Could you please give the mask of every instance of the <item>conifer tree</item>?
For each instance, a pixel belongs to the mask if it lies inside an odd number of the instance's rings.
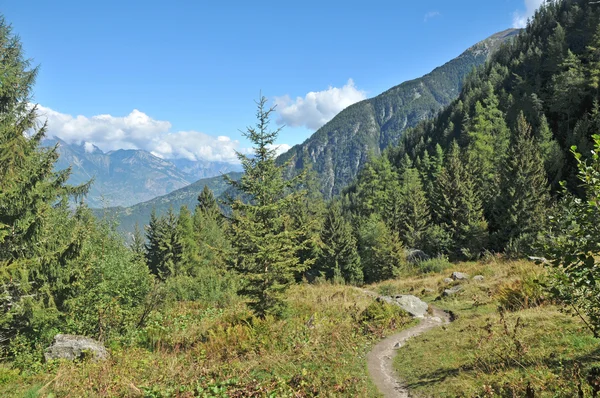
[[[430,223],[430,219],[429,206],[421,182],[418,171],[413,168],[406,168],[402,173],[400,185],[400,214],[399,225],[397,229],[405,246],[409,248],[420,248],[424,247],[426,236],[426,231]]]
[[[214,214],[219,213],[219,207],[212,191],[206,184],[198,197],[198,202],[196,210],[197,211],[199,210],[205,213]]]
[[[70,266],[69,261],[79,255],[86,228],[78,225],[78,221],[68,207],[68,199],[84,196],[90,184],[74,187],[65,184],[71,174],[69,169],[57,173],[53,169],[58,156],[57,147],[43,149],[40,144],[45,135],[46,125],[39,125],[37,106],[31,106],[32,89],[38,69],[31,67],[31,61],[24,58],[23,50],[18,37],[12,34],[12,27],[0,17],[0,281],[2,301],[0,305],[0,342],[7,342],[15,333],[38,332],[43,322],[38,317],[57,320],[57,309],[67,297],[68,291],[65,286],[78,280],[81,275],[80,270]]]
[[[176,229],[177,235],[178,247],[180,251],[180,258],[175,274],[192,275],[194,268],[199,267],[200,261],[199,255],[200,253],[198,243],[195,235],[192,215],[188,208],[185,205],[181,207],[177,221]]]
[[[283,294],[294,281],[296,275],[306,269],[310,264],[300,262],[298,253],[307,243],[299,241],[305,226],[296,226],[292,215],[300,203],[306,191],[289,192],[292,188],[298,185],[297,179],[285,180],[283,176],[284,165],[278,166],[275,161],[275,151],[273,146],[280,130],[269,130],[269,118],[275,108],[266,108],[266,97],[261,97],[257,103],[257,123],[255,127],[248,127],[244,134],[254,145],[255,157],[249,157],[238,152],[238,157],[242,164],[245,173],[239,181],[227,179],[229,184],[248,197],[249,201],[245,203],[238,199],[232,202],[232,212],[229,233],[234,252],[230,266],[241,275],[243,285],[239,292],[248,298],[250,306],[258,316],[281,313],[285,305]]]
[[[134,231],[131,237],[131,242],[129,246],[131,250],[134,254],[136,260],[145,260],[146,254],[145,239],[146,239],[145,235],[137,222],[134,227]]]
[[[328,279],[333,279],[335,275],[340,275],[347,282],[354,284],[362,283],[363,279],[363,274],[357,250],[357,242],[353,234],[352,227],[344,215],[340,201],[334,200],[330,205],[326,214],[322,230],[320,236],[322,243],[322,248],[319,254],[316,264],[316,269],[324,273]]]
[[[537,234],[545,226],[547,207],[549,203],[549,190],[539,146],[532,136],[531,128],[522,113],[518,116],[517,125],[506,159],[501,170],[500,179],[501,192],[495,214],[495,224],[498,245],[501,249],[512,240],[525,239],[525,244],[531,244]]]
[[[178,270],[182,257],[182,249],[177,226],[177,217],[171,207],[166,215],[159,217],[154,211],[152,212],[150,222],[147,228],[147,236],[146,253],[147,263],[151,273],[155,275],[162,280],[166,280],[170,276],[175,274]]]
[[[359,253],[363,270],[365,282],[370,283],[393,278],[396,277],[405,265],[405,252],[398,234],[391,231],[378,215],[374,214],[366,218],[361,219],[358,227],[359,245]]]
[[[446,157],[445,165],[438,178],[437,185],[437,194],[434,201],[433,210],[436,222],[450,234],[454,244],[451,255],[460,255],[461,249],[466,249],[472,254],[476,254],[484,248],[487,234],[487,224],[483,215],[483,207],[471,175],[465,167],[460,155],[460,149],[457,143],[453,142]]]

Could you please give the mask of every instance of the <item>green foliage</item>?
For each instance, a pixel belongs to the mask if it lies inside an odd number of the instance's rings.
[[[401,240],[397,234],[393,233],[381,219],[377,215],[373,215],[360,221],[358,235],[359,250],[365,281],[369,283],[394,278],[406,265],[404,250]]]
[[[446,163],[438,176],[433,208],[436,221],[452,240],[452,245],[448,253],[456,257],[461,255],[461,250],[466,249],[472,253],[479,253],[485,247],[487,238],[487,223],[484,218],[481,199],[477,192],[473,177],[462,161],[459,147],[457,143],[453,142],[446,157]],[[433,231],[432,236],[439,236],[437,240],[443,242],[445,238],[437,231]]]
[[[147,230],[146,257],[148,266],[152,274],[156,275],[159,279],[164,280],[171,275],[176,275],[181,274],[180,266],[182,261],[183,249],[180,235],[180,231],[177,227],[178,220],[173,210],[171,208],[165,216],[159,217],[153,212]]]
[[[568,305],[576,314],[586,320],[586,324],[596,337],[600,336],[600,267],[596,258],[600,252],[600,135],[594,135],[595,144],[591,159],[587,162],[576,148],[571,149],[578,163],[578,176],[583,186],[586,198],[582,200],[566,194],[560,204],[555,216],[551,218],[549,236],[544,249],[548,256],[553,270],[553,279],[550,283],[550,290],[556,298]]]
[[[372,328],[395,328],[410,323],[411,319],[409,314],[397,305],[386,302],[382,300],[378,300],[369,305],[360,315],[361,322],[366,326]]]
[[[418,272],[423,274],[434,273],[441,273],[446,270],[453,266],[452,265],[447,257],[443,255],[439,255],[439,256],[418,262],[415,266],[415,268]]]
[[[298,252],[309,244],[301,238],[307,236],[304,230],[309,226],[295,224],[293,214],[299,207],[305,192],[301,190],[289,193],[289,190],[297,185],[297,179],[287,180],[283,179],[283,170],[285,166],[278,166],[275,161],[275,151],[272,147],[280,130],[269,130],[269,118],[274,109],[265,109],[266,98],[262,97],[258,100],[257,121],[256,127],[248,127],[245,135],[254,145],[255,157],[238,154],[245,172],[240,181],[228,180],[229,184],[250,199],[247,203],[239,199],[233,201],[229,234],[234,253],[230,262],[230,267],[240,274],[242,286],[240,293],[249,298],[251,307],[258,316],[281,313],[285,304],[283,296],[297,274],[307,269],[310,263],[300,261]]]
[[[363,280],[363,272],[361,266],[360,258],[357,251],[357,242],[350,224],[343,213],[342,207],[340,201],[333,201],[330,205],[325,217],[320,237],[322,244],[315,266],[316,270],[323,273],[328,279],[332,279],[339,274],[346,282],[354,284],[360,284]]]
[[[538,233],[544,228],[547,208],[550,200],[548,192],[549,188],[547,183],[545,170],[539,147],[531,135],[531,128],[525,119],[523,113],[518,117],[517,126],[506,160],[501,170],[500,183],[501,191],[496,209],[495,226],[498,231],[496,235],[499,247],[503,247],[512,240],[523,240],[531,246],[537,237]]]

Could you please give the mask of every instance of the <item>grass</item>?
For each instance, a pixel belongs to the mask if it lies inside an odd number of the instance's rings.
[[[408,276],[396,281],[379,284],[388,292],[417,294],[440,308],[452,311],[458,319],[446,327],[433,330],[410,341],[399,351],[395,361],[395,368],[416,396],[425,397],[523,397],[533,393],[535,397],[578,397],[580,388],[585,397],[592,397],[592,390],[587,380],[592,368],[600,365],[600,345],[580,320],[564,313],[546,298],[536,281],[545,277],[544,270],[531,262],[506,262],[493,260],[488,263],[462,263],[440,273],[417,276]],[[463,290],[454,296],[438,299],[443,289],[458,282],[447,284],[443,281],[453,270],[486,277],[482,282],[468,281],[461,283]]]
[[[406,327],[412,321],[405,313],[373,311],[373,299],[350,287],[325,284],[321,285],[298,285],[291,290],[289,299],[290,309],[286,318],[278,320],[272,318],[254,319],[241,302],[223,310],[207,308],[198,303],[181,303],[152,318],[146,327],[134,335],[130,344],[111,345],[112,359],[102,362],[57,362],[41,365],[40,369],[29,373],[17,371],[8,367],[0,368],[0,396],[5,397],[104,397],[127,396],[162,397],[239,397],[374,396],[378,395],[367,374],[365,356],[372,344],[395,329]]]

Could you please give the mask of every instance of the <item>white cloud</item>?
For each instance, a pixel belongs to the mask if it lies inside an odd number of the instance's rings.
[[[297,97],[294,102],[288,95],[280,97],[275,97],[274,102],[277,107],[276,109],[280,117],[277,121],[280,124],[285,124],[292,127],[305,126],[310,129],[316,130],[333,118],[334,116],[347,107],[366,98],[366,93],[356,88],[352,79],[349,79],[346,85],[340,88],[330,86],[327,90],[307,93],[305,97]]]
[[[277,156],[282,154],[286,152],[290,149],[291,149],[291,146],[287,144],[273,144],[275,145],[270,145],[269,148],[274,148],[277,155]]]
[[[48,137],[55,136],[69,143],[84,143],[86,150],[93,150],[93,144],[105,152],[120,149],[142,149],[162,158],[186,158],[192,160],[198,160],[221,161],[233,163],[239,163],[234,151],[239,150],[246,153],[248,149],[240,148],[240,142],[225,136],[215,137],[198,131],[171,131],[171,122],[155,120],[139,110],[133,110],[128,116],[118,117],[104,114],[90,117],[64,114],[43,106],[38,106],[39,116],[42,121],[48,120]]]
[[[424,17],[424,22],[426,22],[430,19],[441,16],[441,13],[437,11],[431,11],[427,13],[426,13]]]
[[[544,0],[524,0],[525,10],[518,10],[513,13],[513,28],[525,28],[527,24],[528,19],[532,17],[537,9],[544,3]]]

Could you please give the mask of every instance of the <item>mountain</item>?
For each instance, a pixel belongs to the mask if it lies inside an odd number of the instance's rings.
[[[105,153],[97,147],[88,143],[78,144],[70,144],[58,138],[44,140],[44,146],[59,145],[59,159],[55,167],[60,170],[72,167],[72,174],[68,183],[77,184],[85,183],[94,177],[94,182],[86,199],[89,206],[93,208],[100,208],[110,206],[128,206],[147,201],[158,196],[164,195],[186,186],[200,178],[207,178],[240,169],[240,166],[220,162],[198,161],[191,161],[186,159],[166,160],[157,157],[146,151],[140,150],[127,150],[123,149]]]
[[[397,143],[405,130],[416,125],[422,120],[431,118],[458,96],[464,79],[473,69],[484,64],[490,55],[504,43],[518,35],[519,29],[510,29],[498,33],[474,45],[458,57],[420,78],[402,83],[373,98],[351,105],[318,130],[302,144],[293,147],[278,158],[279,162],[291,161],[291,173],[301,169],[309,162],[317,174],[322,191],[327,198],[338,193],[352,181],[371,153],[377,155],[388,146]]]
[[[196,205],[198,196],[202,191],[205,185],[212,190],[215,197],[221,196],[229,187],[221,174],[218,176],[199,180],[191,184],[162,196],[156,197],[148,201],[142,202],[129,207],[116,207],[94,210],[95,214],[100,217],[106,217],[117,222],[119,231],[126,233],[131,233],[134,229],[136,222],[142,227],[148,223],[153,209],[160,215],[166,213],[170,207],[177,211],[184,205],[193,210]],[[237,172],[232,172],[227,175],[233,179],[239,179],[243,173]]]
[[[183,172],[195,181],[221,175],[231,172],[238,172],[242,171],[242,166],[229,163],[212,161],[200,160],[195,161],[183,158],[185,159],[172,159],[170,160],[179,170]]]

